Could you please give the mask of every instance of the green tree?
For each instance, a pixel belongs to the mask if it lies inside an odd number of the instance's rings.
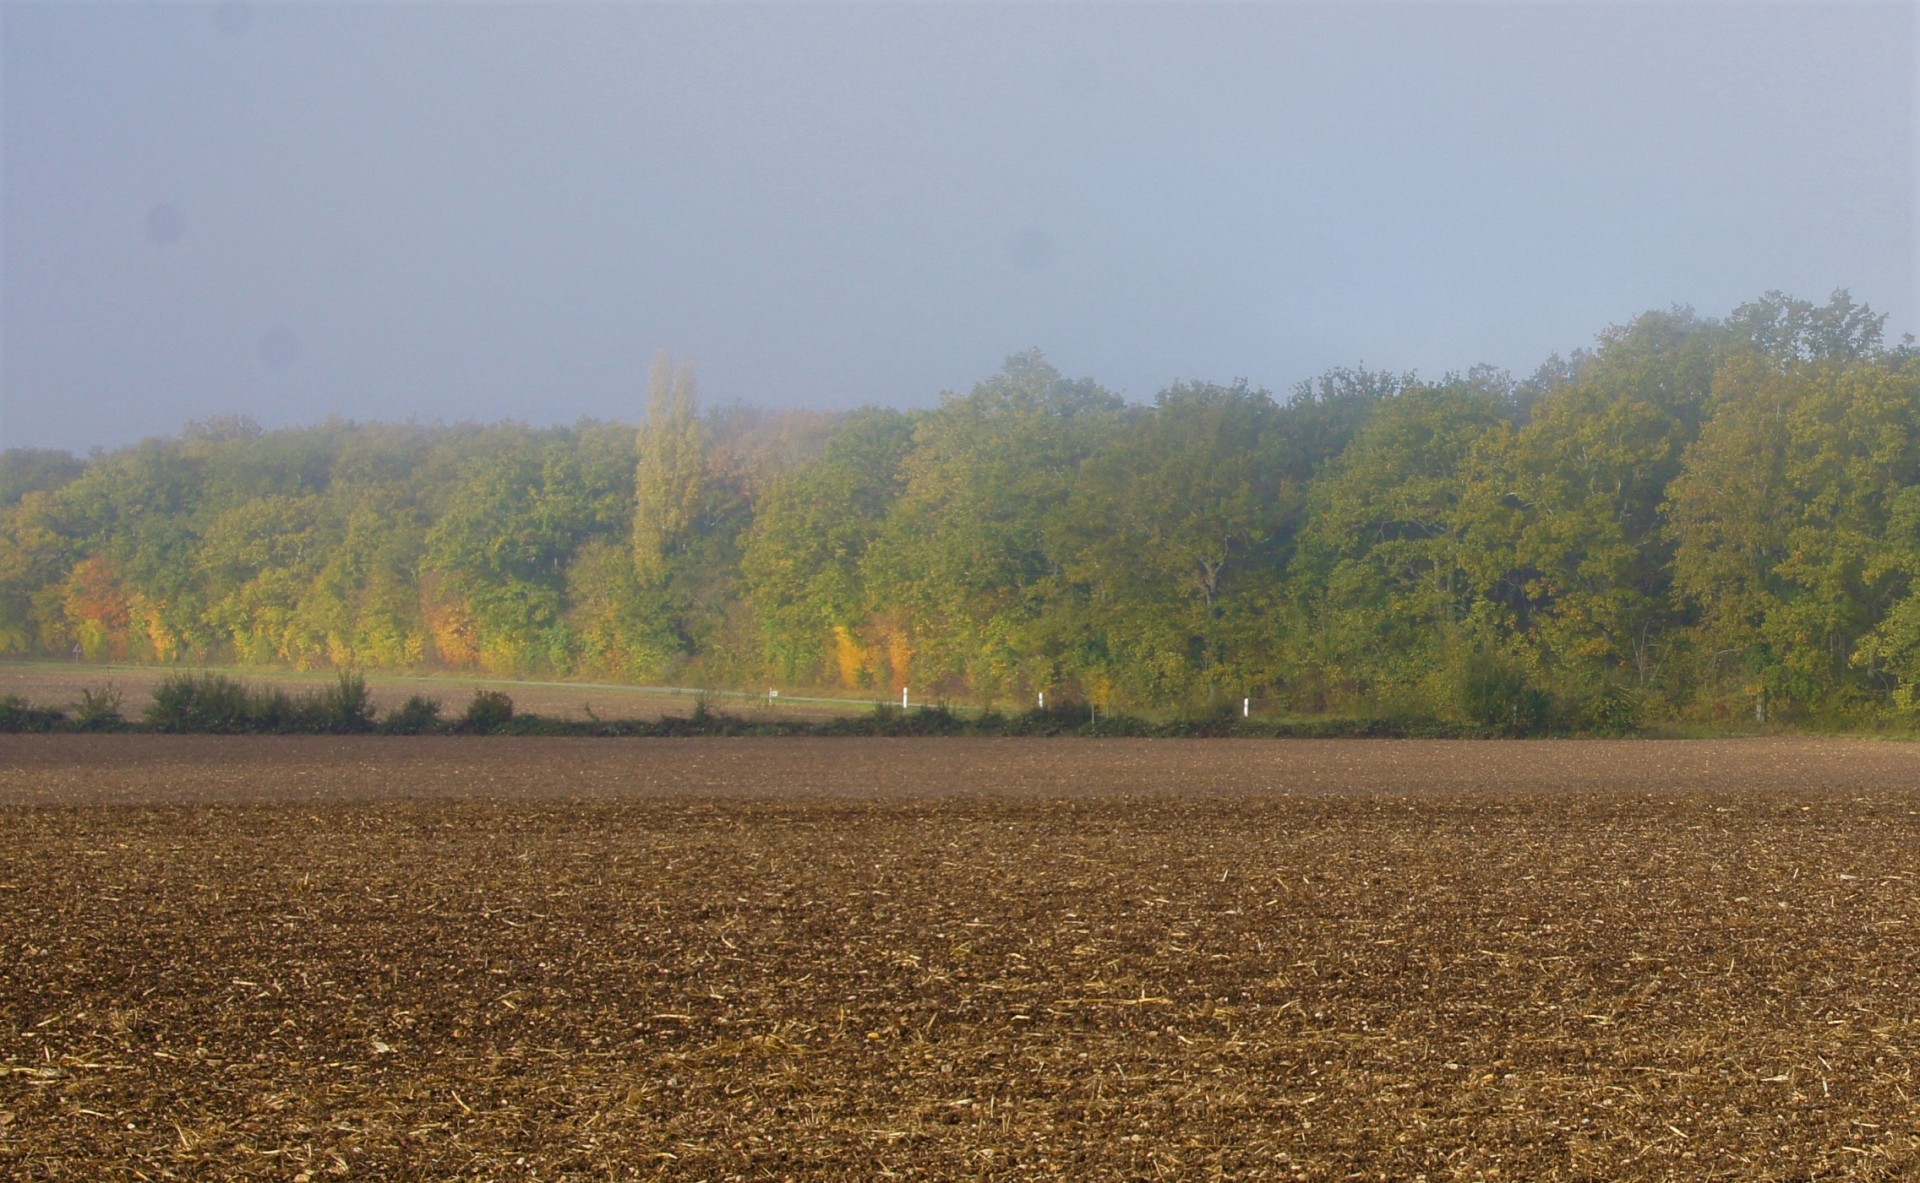
[[[71,642],[63,612],[59,607],[60,591],[74,565],[81,557],[80,530],[69,517],[62,497],[55,491],[37,490],[25,493],[18,502],[0,510],[0,652],[13,655],[59,652]]]
[[[1854,302],[1848,291],[1838,288],[1822,306],[1772,290],[1758,300],[1740,306],[1728,318],[1726,327],[1737,342],[1761,353],[1783,367],[1796,362],[1823,361],[1852,362],[1876,359],[1883,353],[1883,335],[1886,316]]]
[[[1468,561],[1478,594],[1491,604],[1499,626],[1524,638],[1539,662],[1599,691],[1620,680],[1645,689],[1659,674],[1668,642],[1684,618],[1670,591],[1672,544],[1666,532],[1663,501],[1704,413],[1719,339],[1717,329],[1684,311],[1649,314],[1603,335],[1599,351],[1544,370],[1516,392],[1528,421],[1487,435],[1472,467],[1463,511],[1468,530]]]
[[[928,688],[998,698],[1024,683],[1050,684],[1058,677],[1063,655],[1043,642],[1047,629],[1035,630],[1058,588],[1060,570],[1046,548],[1046,522],[1071,493],[1079,467],[1122,426],[1122,402],[1090,381],[1066,380],[1036,351],[1010,357],[1000,373],[964,396],[951,395],[916,423],[912,448],[903,463],[904,489],[865,558],[863,574],[875,619],[897,622],[884,640],[894,681],[907,675]]]
[[[580,667],[601,677],[639,681],[661,677],[683,654],[682,644],[671,625],[671,617],[659,588],[640,582],[628,546],[610,537],[599,537],[582,544],[568,567],[566,582],[567,622],[577,640]]]
[[[741,566],[770,667],[785,681],[829,677],[852,689],[873,678],[874,662],[861,638],[869,605],[864,569],[866,552],[903,489],[901,467],[912,440],[913,420],[896,410],[870,407],[850,414],[828,438],[822,455],[769,485],[744,541]]]
[[[1382,402],[1351,445],[1312,487],[1294,576],[1307,601],[1312,628],[1302,641],[1302,675],[1333,688],[1360,694],[1410,689],[1439,667],[1452,631],[1467,619],[1475,603],[1464,545],[1462,507],[1474,450],[1499,421],[1499,403],[1488,392],[1465,383],[1415,385]]]
[[[28,493],[58,489],[78,478],[85,471],[86,463],[68,452],[48,449],[15,449],[0,450],[0,509],[16,506]]]
[[[537,432],[517,427],[490,430],[457,456],[458,478],[444,491],[427,536],[422,566],[442,577],[441,588],[452,596],[453,606],[471,613],[479,661],[488,668],[504,672],[546,668],[564,672],[572,663],[573,639],[563,620],[566,571],[574,551],[595,523],[596,508],[605,503],[586,484],[576,433],[565,430]]]
[[[1280,411],[1267,393],[1238,385],[1178,384],[1085,463],[1073,495],[1051,523],[1050,544],[1081,602],[1081,631],[1071,664],[1085,682],[1111,685],[1136,702],[1184,701],[1266,679],[1258,637],[1272,626],[1263,616],[1274,600],[1281,556],[1304,504],[1303,484],[1285,462],[1288,442],[1280,433]]]
[[[1716,377],[1713,412],[1670,490],[1676,585],[1699,606],[1698,636],[1704,654],[1736,659],[1722,670],[1739,676],[1738,690],[1805,705],[1842,698],[1861,639],[1875,632],[1909,583],[1897,560],[1901,496],[1920,479],[1920,392],[1912,376],[1879,361],[1798,360],[1748,352],[1732,358]],[[1885,633],[1866,653],[1867,669],[1884,650]]]
[[[242,661],[262,663],[289,659],[290,631],[304,591],[321,566],[329,547],[321,526],[322,501],[320,497],[271,495],[240,502],[213,519],[199,540],[196,556],[201,594],[207,605],[204,618]]]

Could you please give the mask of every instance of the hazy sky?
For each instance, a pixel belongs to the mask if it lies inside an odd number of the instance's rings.
[[[0,7],[4,101],[0,235],[0,445],[83,448],[176,431],[186,419],[243,411],[274,427],[341,414],[356,419],[639,418],[650,356],[668,346],[695,358],[705,400],[789,405],[924,404],[989,375],[1007,354],[1038,344],[1060,368],[1144,401],[1173,379],[1248,379],[1279,391],[1330,366],[1359,363],[1436,375],[1484,361],[1522,371],[1643,310],[1684,302],[1716,317],[1771,288],[1821,300],[1840,285],[1892,317],[1891,333],[1915,330],[1915,10],[1910,4],[1424,4],[676,6],[568,3],[7,3]]]

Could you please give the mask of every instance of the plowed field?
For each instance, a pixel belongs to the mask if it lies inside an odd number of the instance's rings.
[[[1346,1180],[1920,1179],[1920,748],[1841,741],[1443,743],[1256,741],[310,739],[0,736],[0,1177],[12,1179],[1285,1179]]]

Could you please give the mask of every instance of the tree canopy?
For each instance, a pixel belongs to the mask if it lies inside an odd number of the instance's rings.
[[[1142,406],[1058,371],[1035,351],[930,409],[820,412],[697,407],[691,364],[660,357],[641,425],[324,424],[272,432],[235,417],[86,458],[34,449],[0,453],[0,654],[102,661],[224,662],[366,669],[444,668],[616,679],[814,686],[1001,704],[1042,692],[1127,709],[1206,711],[1252,696],[1272,709],[1552,720],[1598,729],[1646,718],[1847,717],[1920,712],[1920,367],[1911,344],[1886,345],[1882,318],[1841,291],[1822,305],[1771,293],[1717,321],[1681,308],[1642,315],[1521,381],[1485,368],[1437,379],[1338,369],[1278,397],[1246,382],[1179,381]]]

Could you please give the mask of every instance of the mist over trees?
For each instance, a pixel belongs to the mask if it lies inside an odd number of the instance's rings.
[[[663,357],[651,376],[644,423],[562,427],[329,423],[269,433],[240,417],[88,458],[21,449],[0,455],[0,654],[95,661],[224,662],[381,670],[427,668],[732,686],[774,684],[1019,706],[1038,691],[1116,709],[1204,712],[1251,695],[1268,710],[1456,718],[1480,724],[1614,729],[1657,718],[1854,719],[1920,713],[1920,359],[1881,340],[1883,319],[1840,292],[1820,306],[1773,293],[1716,321],[1679,309],[1645,314],[1523,380],[1483,368],[1434,381],[1355,369],[1330,372],[1280,398],[1247,384],[1177,383],[1143,407],[1058,372],[1034,351],[932,410],[825,413],[698,407],[692,367]]]

